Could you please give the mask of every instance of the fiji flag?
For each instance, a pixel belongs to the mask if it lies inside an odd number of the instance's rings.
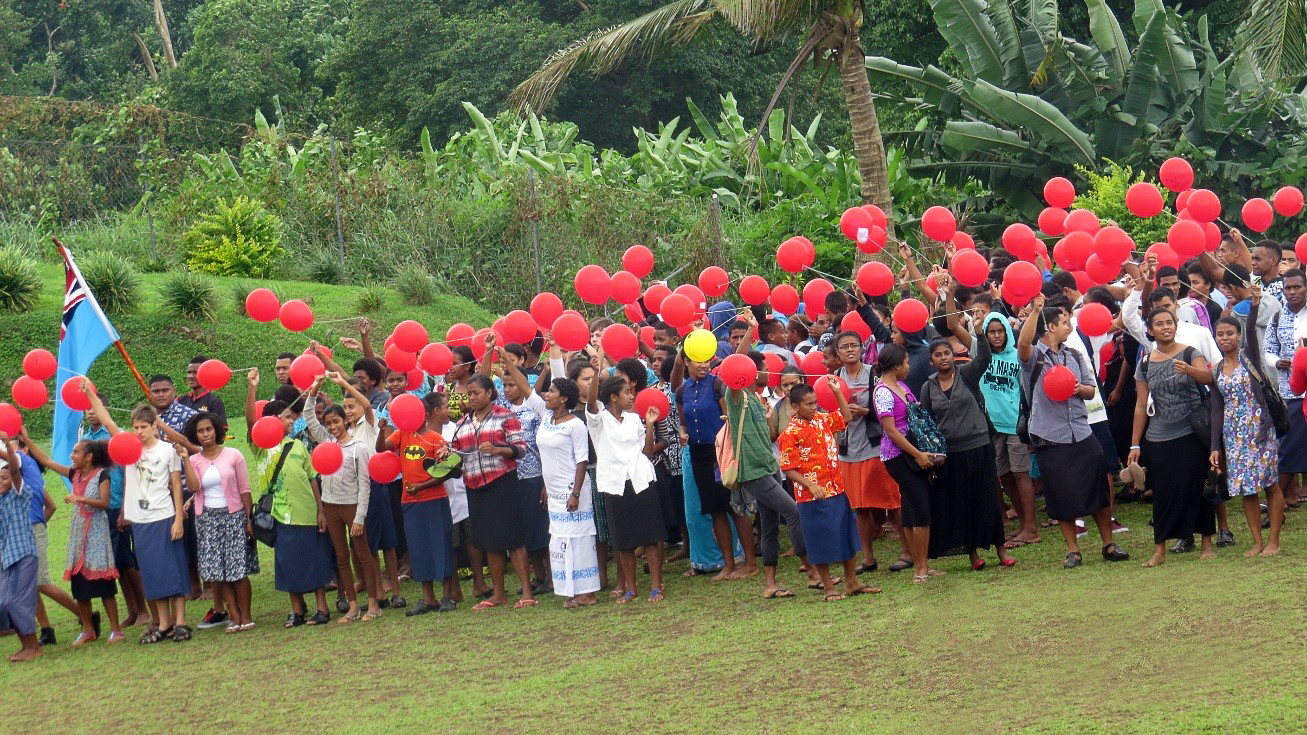
[[[60,246],[66,269],[66,294],[63,310],[58,351],[53,432],[52,459],[62,464],[69,464],[71,450],[76,442],[83,412],[71,410],[63,401],[60,388],[69,378],[86,375],[94,361],[111,345],[119,340],[119,336],[105,315],[86,283],[67,249]]]

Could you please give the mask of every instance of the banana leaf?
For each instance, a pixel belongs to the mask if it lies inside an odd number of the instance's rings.
[[[989,12],[997,33],[1004,62],[1004,76],[1003,87],[1011,89],[1027,84],[1030,74],[1021,51],[1022,41],[1009,0],[989,0]]]
[[[1092,142],[1087,134],[1078,128],[1056,107],[1034,95],[1024,94],[1001,89],[983,80],[978,80],[967,85],[968,93],[980,106],[1002,112],[999,116],[991,117],[996,121],[1025,128],[1037,139],[1049,146],[1070,153],[1076,162],[1089,166],[1095,165],[1097,157]]]
[[[1163,28],[1166,18],[1161,14],[1155,14],[1151,18],[1138,41],[1127,87],[1121,103],[1121,112],[1135,120],[1132,125],[1121,119],[1108,116],[1100,119],[1098,126],[1099,152],[1108,159],[1119,160],[1127,148],[1139,134],[1144,121],[1150,119],[1150,110],[1153,106],[1154,94],[1158,87],[1158,60],[1163,51]]]
[[[959,151],[979,151],[994,152],[1005,148],[1021,153],[1039,153],[1016,132],[999,128],[988,123],[977,121],[950,121],[945,124],[940,140],[942,144]]]
[[[1038,34],[1045,45],[1050,45],[1058,39],[1060,34],[1058,29],[1059,15],[1057,0],[1027,0],[1028,4],[1030,25]]]
[[[1004,62],[997,31],[986,10],[985,0],[929,0],[939,30],[970,78],[984,80],[996,85],[1004,82]]]
[[[1109,73],[1118,88],[1125,83],[1127,72],[1127,62],[1130,56],[1130,50],[1120,25],[1115,15],[1104,0],[1085,0],[1089,16],[1089,24],[1090,34],[1107,64]]]
[[[884,57],[866,57],[865,65],[871,78],[884,80],[905,82],[921,92],[926,103],[937,108],[943,115],[957,115],[960,109],[960,101],[958,91],[961,82],[933,65],[923,68],[905,65]]]

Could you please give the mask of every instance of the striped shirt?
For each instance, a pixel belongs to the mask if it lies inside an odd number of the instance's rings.
[[[521,422],[510,410],[498,405],[492,405],[484,420],[478,421],[470,410],[461,418],[456,426],[452,444],[453,449],[463,455],[462,478],[466,487],[470,490],[484,486],[515,470],[519,459],[526,453],[527,447]],[[482,453],[477,449],[485,441],[499,447],[510,447],[513,451],[512,458],[507,458],[495,453]]]

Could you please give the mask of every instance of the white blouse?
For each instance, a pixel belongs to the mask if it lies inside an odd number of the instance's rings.
[[[639,493],[652,485],[655,479],[655,472],[652,462],[644,453],[646,427],[634,412],[623,412],[621,419],[614,417],[610,411],[602,410],[596,414],[586,410],[587,424],[596,455],[596,483],[598,492],[622,496],[627,481],[631,483],[634,492]]]

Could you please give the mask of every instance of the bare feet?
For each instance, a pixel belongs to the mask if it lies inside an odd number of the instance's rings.
[[[1210,549],[1204,549],[1199,556],[1200,560],[1208,560],[1212,559],[1216,557],[1214,550]]]
[[[757,575],[759,570],[756,565],[741,564],[737,566],[732,574],[727,578],[734,580],[744,579]]]
[[[1278,544],[1272,543],[1274,544],[1269,544],[1261,551],[1260,556],[1265,557],[1269,557],[1277,555],[1280,553],[1280,548]]]
[[[683,548],[674,554],[666,557],[664,561],[667,562],[677,561],[689,558],[688,552]]]
[[[1142,565],[1145,568],[1153,568],[1161,565],[1164,561],[1164,555],[1155,553],[1149,560]]]
[[[42,649],[38,646],[34,647],[25,647],[8,657],[9,662],[14,663],[30,661],[40,657],[43,653]]]
[[[734,576],[738,570],[739,567],[731,566],[729,567],[725,567],[718,573],[711,578],[711,581],[718,582],[738,578]]]
[[[1244,557],[1249,558],[1255,557],[1261,554],[1264,548],[1260,545],[1255,545],[1243,554]]]

